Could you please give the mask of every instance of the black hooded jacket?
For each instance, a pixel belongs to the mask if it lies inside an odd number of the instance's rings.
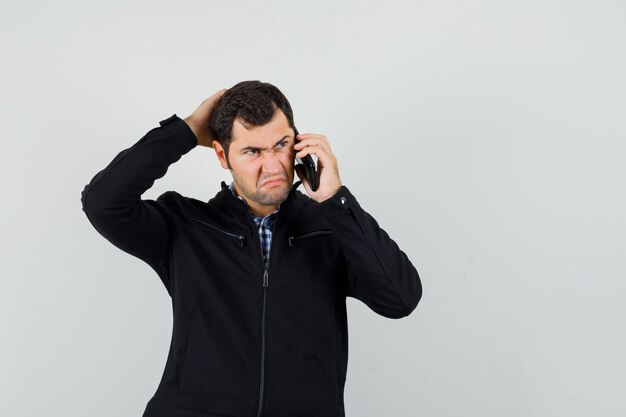
[[[173,191],[165,192],[155,200],[141,199],[141,195],[166,173],[169,166],[197,145],[196,137],[184,121],[175,115],[162,121],[131,147],[122,151],[84,187],[81,197],[83,210],[96,230],[118,248],[143,260],[155,270],[171,297],[173,312],[173,328],[170,348],[162,378],[144,413],[143,417],[175,417],[344,416],[343,396],[348,360],[347,296],[359,299],[375,312],[390,319],[408,316],[416,307],[422,295],[421,281],[414,266],[391,238],[361,206],[345,185],[329,200],[318,203],[297,189],[300,181],[296,182],[281,206],[273,226],[269,267],[265,272],[257,227],[244,203],[232,194],[224,181],[217,195],[206,202],[183,196]]]

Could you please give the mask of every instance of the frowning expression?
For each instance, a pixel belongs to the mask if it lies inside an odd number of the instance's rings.
[[[215,150],[222,167],[230,170],[233,177],[234,186],[237,194],[245,198],[251,210],[258,215],[267,215],[276,210],[278,204],[286,199],[293,183],[294,175],[294,132],[283,112],[277,109],[272,119],[267,124],[248,129],[237,119],[233,122],[232,135],[232,140],[230,144],[227,161],[222,147],[216,143]]]

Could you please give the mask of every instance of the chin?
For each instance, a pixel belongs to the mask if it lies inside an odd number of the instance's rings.
[[[271,187],[262,187],[262,190],[259,191],[259,194],[263,196],[263,200],[267,202],[272,202],[268,204],[277,204],[285,200],[289,194],[290,188],[289,184],[284,184],[278,185]]]

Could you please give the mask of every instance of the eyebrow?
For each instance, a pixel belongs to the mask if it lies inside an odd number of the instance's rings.
[[[240,152],[244,152],[248,150],[261,150],[264,148],[249,146],[246,147],[241,149]],[[285,140],[290,138],[290,135],[286,135],[276,142],[274,146],[276,146]]]

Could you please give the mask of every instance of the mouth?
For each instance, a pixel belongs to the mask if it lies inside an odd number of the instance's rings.
[[[276,178],[278,179],[273,179],[265,182],[262,186],[274,186],[286,181],[285,179],[281,178]]]

